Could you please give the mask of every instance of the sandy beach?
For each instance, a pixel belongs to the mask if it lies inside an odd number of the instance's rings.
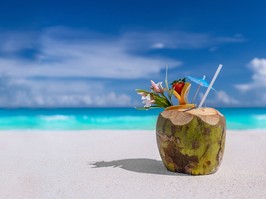
[[[157,148],[154,131],[95,131],[59,131],[55,132],[43,131],[0,131],[0,198],[6,199],[11,198],[32,198],[36,199],[43,198],[88,198],[92,199],[97,198],[198,198],[266,198],[266,131],[227,131],[225,154],[222,165],[216,174],[204,176],[193,176],[169,172],[163,167]]]

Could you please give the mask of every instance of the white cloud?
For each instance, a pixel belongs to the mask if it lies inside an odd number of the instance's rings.
[[[161,57],[154,57],[142,56],[133,52],[135,50],[139,50],[135,47],[126,45],[130,42],[123,37],[111,38],[92,35],[91,37],[87,36],[82,36],[82,38],[75,38],[83,33],[58,28],[45,31],[40,34],[38,39],[37,52],[34,59],[24,59],[12,56],[4,57],[0,57],[0,72],[9,76],[18,77],[46,76],[49,77],[94,77],[109,78],[130,79],[146,77],[157,74],[168,64],[171,67],[179,66],[181,62],[173,59]],[[15,34],[11,43],[8,39],[3,43],[9,46],[9,47],[2,48],[2,52],[8,53],[20,51],[22,47],[15,42],[17,37]],[[61,32],[63,38],[58,38]],[[35,42],[29,41],[30,44]],[[25,43],[25,48],[28,48]]]
[[[239,105],[240,103],[240,101],[234,98],[224,91],[220,90],[222,91],[215,91],[212,98],[209,98],[212,96],[207,97],[205,104],[207,104],[207,106],[232,106]],[[204,94],[203,93],[199,93],[200,98],[201,100]]]
[[[93,33],[86,31],[76,31],[66,28],[58,27],[47,29],[41,32],[32,34],[14,33],[5,34],[4,39],[1,39],[2,45],[1,52],[14,54],[28,49],[35,50],[34,55],[34,59],[25,59],[25,57],[8,56],[0,57],[0,72],[10,76],[21,77],[41,76],[54,77],[92,77],[130,79],[148,77],[157,74],[164,69],[166,64],[172,67],[180,66],[181,62],[179,60],[162,57],[155,57],[141,56],[139,52],[147,52],[152,48],[156,49],[169,48],[186,49],[209,48],[214,45],[226,43],[244,42],[244,37],[216,37],[210,34],[202,33],[193,33],[177,31],[178,32],[131,32],[125,33],[119,36],[109,36]]]
[[[128,45],[144,49],[151,47],[157,49],[165,48],[168,49],[191,49],[210,48],[219,45],[227,43],[238,43],[245,42],[245,38],[241,35],[236,35],[232,37],[223,37],[217,36],[207,33],[198,33],[179,31],[172,31],[164,32],[156,31],[154,32],[133,32],[127,33],[123,35],[123,42],[127,43]]]
[[[36,48],[38,44],[38,36],[36,33],[32,32],[26,32],[22,33],[16,32],[5,32],[1,31],[0,34],[0,44],[1,42],[0,48],[0,52],[8,53],[12,53],[17,52],[24,49],[29,49]]]
[[[87,107],[87,106],[91,107],[104,106],[102,107],[119,106],[128,106],[132,105],[130,96],[124,93],[118,93],[111,90],[105,90],[106,85],[102,83],[100,85],[98,81],[87,81],[85,82],[80,80],[76,81],[62,80],[39,80],[17,79],[5,77],[1,77],[0,80],[0,92],[2,93],[0,96],[0,107]]]
[[[156,43],[152,45],[151,48],[157,49],[161,49],[165,48],[165,45],[162,43]]]
[[[149,51],[166,48],[169,49],[191,49],[208,48],[226,43],[244,42],[243,36],[233,37],[216,37],[212,35],[203,33],[175,32],[162,32],[158,31],[150,32],[129,32],[116,36],[105,35],[82,30],[77,31],[61,27],[45,29],[44,31],[32,33],[26,32],[17,33],[12,32],[0,33],[0,74],[7,76],[0,78],[0,106],[9,107],[19,107],[24,106],[28,107],[79,106],[130,106],[132,101],[129,95],[129,91],[119,92],[118,84],[114,84],[117,88],[108,87],[106,91],[104,82],[80,81],[80,77],[99,79],[97,78],[109,79],[107,78],[117,79],[116,83],[122,79],[132,79],[153,77],[157,75],[160,71],[165,69],[166,63],[171,67],[177,67],[181,65],[181,61],[161,56],[147,56]],[[69,77],[79,79],[74,81],[64,80]],[[40,77],[45,78],[49,80],[41,80]]]
[[[224,91],[217,91],[215,94],[215,96],[216,100],[215,98],[216,103],[219,103],[217,104],[221,103],[225,105],[234,105],[239,104],[239,101],[235,99],[229,95]]]
[[[28,106],[33,107],[31,106],[38,107],[117,107],[130,106],[131,104],[131,97],[126,94],[119,94],[112,92],[108,92],[110,93],[102,94],[97,93],[93,94],[89,93],[87,94],[79,93],[74,94],[68,93],[61,95],[57,94],[47,95],[35,95],[34,93],[33,97],[28,105]],[[17,104],[20,105],[21,107],[21,104]]]
[[[262,89],[266,90],[266,59],[262,58],[254,58],[253,61],[252,59],[248,65],[248,67],[252,70],[253,74],[252,77],[252,81],[248,83],[240,84],[234,86],[239,90],[244,92],[248,91],[252,89]]]
[[[246,101],[252,106],[265,106],[266,104],[266,59],[264,58],[254,58],[249,62],[248,67],[252,72],[251,77],[251,81],[250,81],[246,83],[234,85],[239,91],[241,91],[244,96],[243,98],[247,99]]]

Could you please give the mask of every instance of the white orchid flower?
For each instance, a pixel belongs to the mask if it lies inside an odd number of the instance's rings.
[[[151,105],[151,104],[155,102],[155,100],[152,100],[150,94],[146,95],[148,96],[142,96],[141,100],[142,99],[143,100],[142,103],[143,103],[145,108],[149,108]]]

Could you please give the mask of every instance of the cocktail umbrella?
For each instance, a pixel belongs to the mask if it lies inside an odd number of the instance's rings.
[[[193,98],[192,104],[193,103],[196,97],[201,86],[206,87],[210,86],[209,85],[209,83],[205,80],[206,76],[204,74],[203,78],[197,78],[189,76],[185,76],[193,82],[199,85],[195,94]],[[214,90],[216,89],[212,88],[210,89]]]

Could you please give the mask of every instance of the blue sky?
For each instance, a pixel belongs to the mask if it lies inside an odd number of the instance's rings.
[[[217,91],[210,94],[206,102],[206,106],[242,106],[246,107],[255,106],[266,106],[266,32],[265,1],[253,1],[249,3],[241,1],[194,1],[73,1],[15,1],[1,2],[0,13],[0,92],[0,107],[75,107],[136,106],[141,105],[141,100],[133,89],[138,88],[149,89],[151,78],[156,82],[164,80],[165,64],[169,64],[169,81],[189,75],[199,77],[206,75],[209,82],[220,62],[224,66],[214,86]],[[197,86],[192,83],[191,98]],[[198,97],[203,95],[206,89],[202,88]]]

